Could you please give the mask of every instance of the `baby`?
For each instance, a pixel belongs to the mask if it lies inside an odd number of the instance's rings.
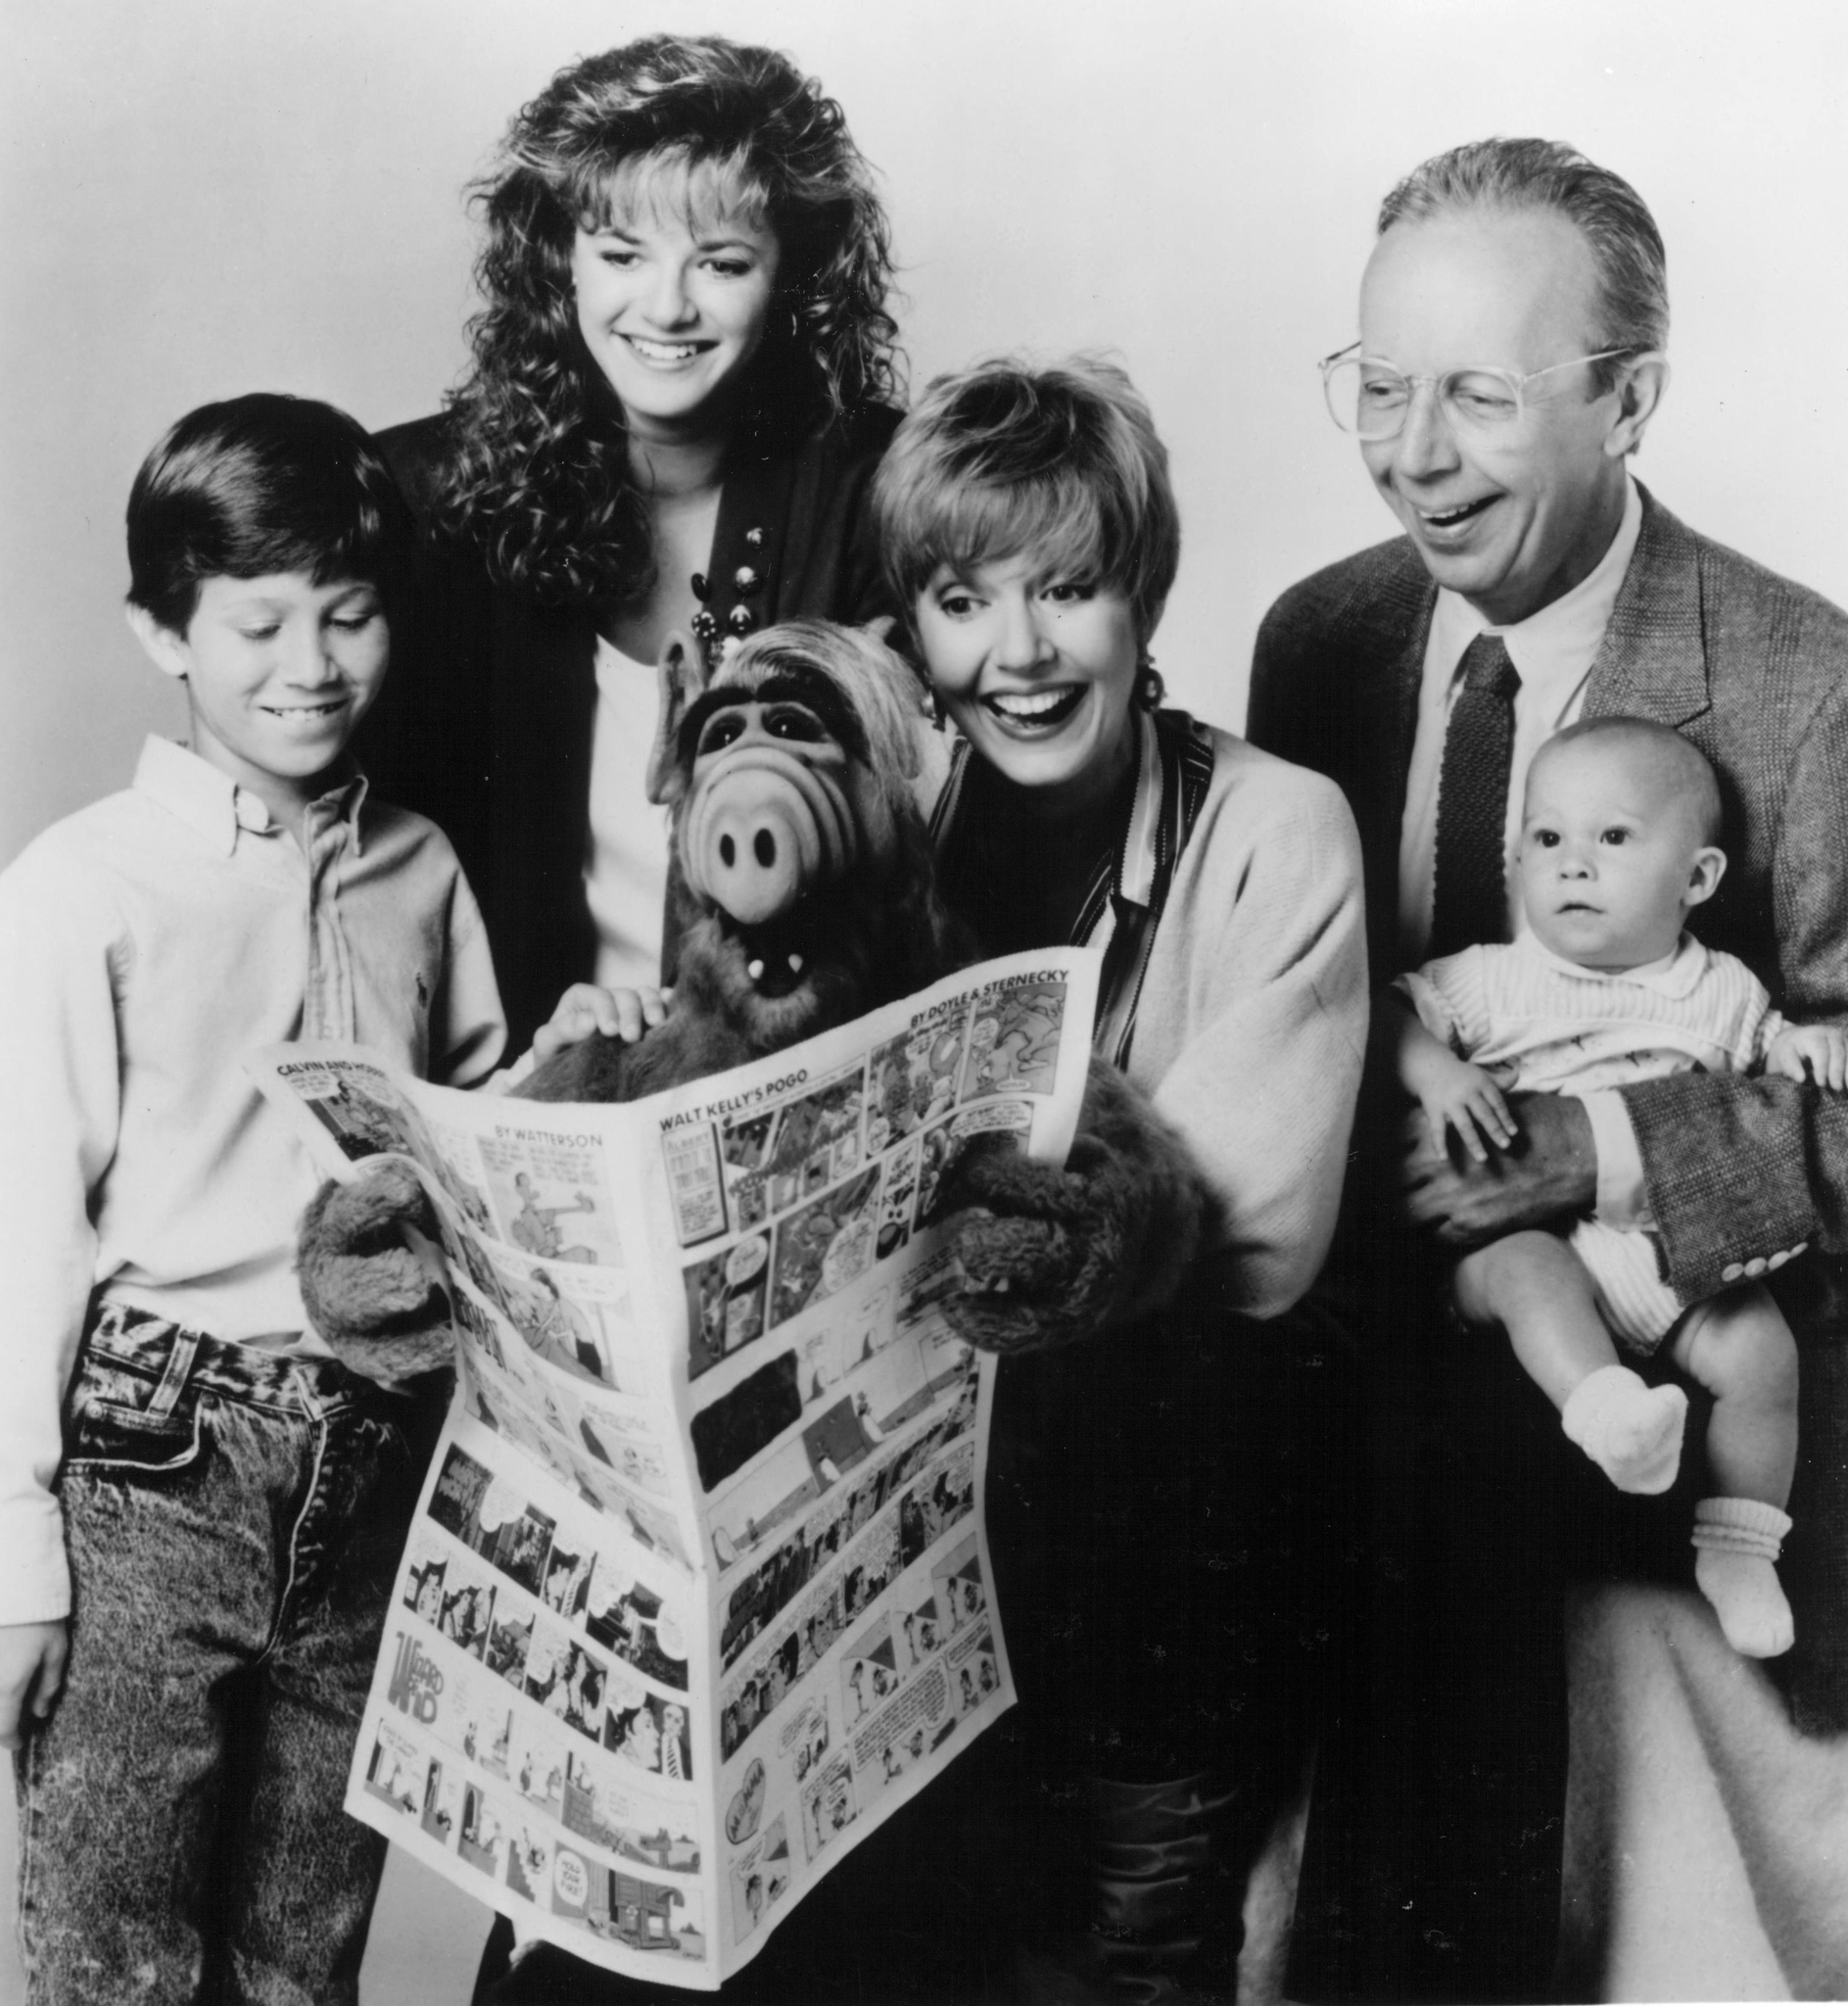
[[[1787,1026],[1744,963],[1707,950],[1682,931],[1688,911],[1711,897],[1724,873],[1719,787],[1704,756],[1672,729],[1639,718],[1588,719],[1555,736],[1535,758],[1528,777],[1518,857],[1528,932],[1510,945],[1475,946],[1400,979],[1382,1027],[1403,1085],[1421,1104],[1437,1149],[1451,1131],[1478,1162],[1517,1134],[1503,1091],[1589,1092],[1682,1071],[1772,1071],[1839,1090],[1848,1082],[1848,1034],[1835,1027]],[[1768,1291],[1756,1282],[1687,1306],[1663,1282],[1654,1235],[1584,1218],[1566,1235],[1520,1230],[1468,1255],[1455,1270],[1454,1299],[1466,1319],[1503,1325],[1523,1366],[1561,1410],[1564,1430],[1623,1491],[1655,1495],[1671,1487],[1679,1466],[1687,1397],[1678,1385],[1651,1385],[1619,1359],[1618,1347],[1644,1359],[1662,1350],[1716,1400],[1707,1440],[1711,1494],[1695,1506],[1696,1580],[1735,1650],[1765,1658],[1790,1648],[1793,1619],[1776,1573],[1796,1452],[1797,1352],[1788,1324]]]

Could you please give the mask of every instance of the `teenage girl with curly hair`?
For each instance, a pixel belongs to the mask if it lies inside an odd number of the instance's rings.
[[[711,646],[797,613],[860,621],[885,608],[863,497],[898,415],[889,239],[883,209],[838,105],[778,53],[710,36],[650,35],[565,69],[513,119],[495,167],[474,191],[487,224],[476,272],[484,304],[469,326],[473,366],[441,414],[385,432],[380,442],[427,536],[418,598],[366,751],[371,772],[450,829],[480,892],[516,1036],[527,1037],[574,979],[635,986],[660,980],[667,860],[664,812],[646,801],[642,776],[659,710],[654,662],[669,632],[691,628]]]

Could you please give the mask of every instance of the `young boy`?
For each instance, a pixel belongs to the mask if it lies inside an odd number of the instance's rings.
[[[1381,1030],[1441,1149],[1448,1129],[1479,1162],[1516,1135],[1503,1090],[1585,1092],[1685,1070],[1771,1070],[1838,1089],[1848,1082],[1848,1036],[1835,1027],[1786,1026],[1744,964],[1705,949],[1682,931],[1688,911],[1712,896],[1724,870],[1719,787],[1701,752],[1669,727],[1631,717],[1578,723],[1548,741],[1530,767],[1518,857],[1528,932],[1511,945],[1475,947],[1430,964],[1395,986],[1412,1010],[1386,1010]],[[1662,1282],[1653,1236],[1585,1218],[1563,1239],[1544,1231],[1518,1231],[1466,1257],[1455,1271],[1455,1301],[1467,1319],[1503,1325],[1524,1367],[1561,1410],[1564,1430],[1625,1492],[1662,1493],[1678,1471],[1687,1398],[1678,1385],[1650,1385],[1619,1359],[1614,1339],[1638,1358],[1661,1350],[1716,1399],[1706,1446],[1713,1492],[1695,1507],[1696,1579],[1735,1649],[1765,1658],[1793,1644],[1792,1617],[1776,1573],[1796,1452],[1797,1350],[1772,1295],[1756,1282],[1688,1307]]]
[[[239,1065],[246,1048],[307,1036],[364,1040],[416,1071],[467,1085],[491,1071],[505,1035],[481,918],[447,839],[427,822],[370,800],[345,750],[384,677],[402,518],[389,476],[360,428],[326,405],[255,395],[197,410],[168,431],[137,475],[128,503],[129,624],[155,664],[184,686],[191,748],[150,738],[132,787],[53,827],[0,876],[0,1272],[6,1276],[8,1399],[0,1408],[0,1744],[20,1748],[22,1934],[33,1999],[353,1998],[383,1845],[341,1810],[345,1773],[417,1473],[399,1422],[407,1405],[346,1372],[308,1328],[291,1265],[297,1223],[319,1173]]]

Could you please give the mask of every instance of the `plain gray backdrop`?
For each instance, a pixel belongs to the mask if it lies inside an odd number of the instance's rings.
[[[513,108],[568,60],[650,29],[713,30],[785,47],[840,99],[887,192],[908,301],[900,310],[914,382],[993,350],[1114,350],[1149,396],[1173,454],[1187,538],[1180,578],[1155,650],[1176,699],[1223,724],[1241,721],[1252,634],[1269,599],[1302,574],[1394,528],[1321,405],[1313,361],[1353,336],[1355,291],[1380,195],[1419,158],[1487,133],[1559,136],[1629,176],[1652,205],[1669,244],[1675,376],[1638,469],[1667,503],[1701,530],[1848,601],[1842,485],[1848,456],[1848,11],[1831,0],[659,0],[644,9],[573,0],[0,0],[7,57],[0,74],[0,864],[51,819],[126,783],[143,734],[181,726],[174,691],[136,653],[121,624],[120,507],[137,461],[168,421],[202,401],[264,387],[327,397],[377,426],[428,411],[460,369],[473,234],[461,196]],[[486,1912],[399,1866],[388,1885],[367,1981],[378,2006],[458,2001]],[[0,1966],[0,2001],[17,1996],[17,1972]]]

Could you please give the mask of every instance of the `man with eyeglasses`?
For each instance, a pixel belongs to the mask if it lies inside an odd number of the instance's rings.
[[[1527,765],[1545,739],[1583,715],[1640,713],[1684,732],[1722,776],[1730,869],[1699,934],[1749,963],[1788,1012],[1810,1022],[1848,1015],[1848,615],[1683,527],[1629,471],[1666,387],[1667,294],[1662,237],[1629,184],[1557,142],[1490,139],[1427,161],[1387,197],[1360,294],[1360,340],[1321,363],[1327,401],[1404,533],[1295,586],[1266,616],[1256,650],[1249,732],[1254,741],[1343,784],[1363,835],[1375,985],[1428,958],[1511,934],[1519,917],[1511,869]],[[1477,1170],[1413,1143],[1363,1162],[1331,1285],[1351,1295],[1369,1441],[1353,1495],[1358,1583],[1319,1762],[1289,1994],[1302,1999],[1531,1999],[1553,1995],[1565,1770],[1563,1566],[1681,1579],[1688,1498],[1667,1508],[1603,1497],[1567,1462],[1553,1418],[1493,1337],[1462,1330],[1445,1307],[1444,1253],[1582,1213],[1653,1228],[1684,1301],[1782,1268],[1812,1241],[1834,1257],[1848,1248],[1848,1101],[1793,1084],[1691,1075],[1583,1098],[1527,1098],[1517,1149]],[[1784,1676],[1799,1727],[1819,1736],[1848,1729],[1848,1317],[1844,1268],[1819,1255],[1784,1275],[1777,1290],[1803,1344],[1802,1457],[1793,1507],[1805,1531],[1785,1558],[1799,1640]]]

